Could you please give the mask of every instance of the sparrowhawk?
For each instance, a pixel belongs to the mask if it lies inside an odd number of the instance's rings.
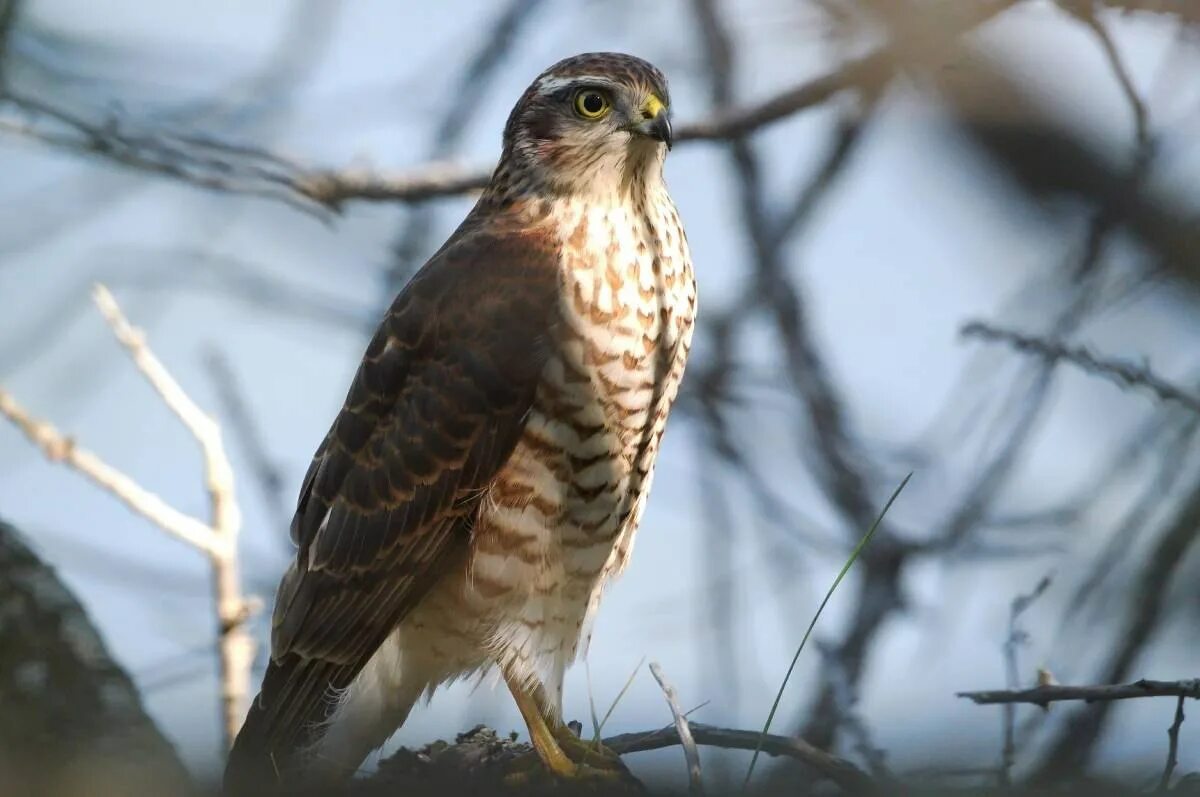
[[[672,143],[669,96],[663,73],[639,57],[592,52],[565,59],[542,73],[519,98],[504,128],[502,156],[487,188],[464,221],[395,299],[368,347],[343,405],[304,478],[290,533],[298,550],[278,589],[273,618],[270,664],[228,761],[226,782],[231,791],[322,781],[352,772],[403,723],[418,698],[455,679],[496,671],[512,691],[542,761],[560,776],[580,773],[560,709],[563,673],[580,648],[606,583],[626,567],[649,492],[661,436],[687,360],[696,309],[696,291],[685,233],[662,176],[664,158]]]

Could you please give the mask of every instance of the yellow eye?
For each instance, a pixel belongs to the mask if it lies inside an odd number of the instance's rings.
[[[611,104],[607,96],[601,91],[594,89],[584,89],[575,94],[574,107],[577,113],[585,119],[596,120],[604,117],[611,109]]]

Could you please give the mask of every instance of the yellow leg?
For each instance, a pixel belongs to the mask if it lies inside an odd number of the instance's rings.
[[[564,777],[575,777],[578,769],[575,763],[564,753],[548,723],[544,711],[544,701],[537,699],[541,686],[525,687],[506,671],[505,679],[527,726],[531,741],[540,758],[548,769],[557,775]]]

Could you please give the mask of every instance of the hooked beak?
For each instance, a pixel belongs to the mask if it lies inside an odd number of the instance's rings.
[[[657,141],[665,143],[669,151],[674,143],[669,111],[658,97],[651,94],[639,109],[643,120],[632,127],[633,131]]]

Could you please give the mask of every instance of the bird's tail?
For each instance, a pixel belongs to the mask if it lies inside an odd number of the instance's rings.
[[[259,693],[252,702],[246,719],[230,751],[224,775],[223,792],[228,797],[267,797],[301,791],[298,777],[302,755],[313,743],[332,706],[330,695],[347,684],[341,682],[353,677],[350,668],[330,662],[301,658],[293,655],[269,664]]]

